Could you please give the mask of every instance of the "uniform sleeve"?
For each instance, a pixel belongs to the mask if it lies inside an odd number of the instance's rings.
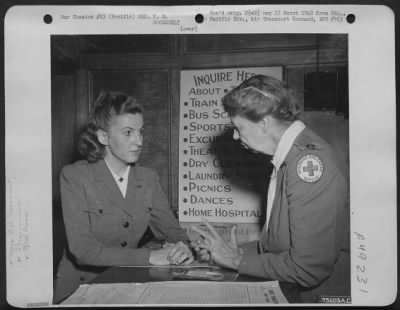
[[[297,161],[305,154],[301,154],[293,163],[289,163],[287,168],[286,193],[289,206],[290,235],[291,243],[289,250],[277,253],[268,252],[260,255],[245,253],[239,267],[239,272],[271,279],[289,282],[295,282],[304,287],[314,287],[329,277],[333,269],[335,262],[339,256],[342,233],[345,229],[342,219],[342,215],[345,210],[347,195],[347,185],[345,180],[338,170],[335,164],[322,156],[319,152],[315,150],[314,154],[321,159],[324,165],[324,170],[319,180],[315,182],[305,182],[297,174]]]
[[[150,250],[143,248],[138,249],[115,247],[108,247],[97,240],[95,235],[91,232],[89,215],[85,212],[88,208],[85,196],[85,189],[80,179],[82,174],[67,168],[62,169],[60,181],[63,216],[69,249],[76,259],[77,263],[81,265],[102,266],[144,265],[149,265]]]
[[[153,189],[152,194],[152,206],[150,226],[153,233],[157,239],[161,240],[165,240],[172,243],[175,243],[179,241],[188,242],[189,238],[185,231],[181,228],[177,219],[174,215],[170,207],[168,199],[165,192],[161,186],[158,174],[154,173],[153,177],[152,186]]]
[[[249,242],[239,245],[239,246],[243,251],[244,254],[251,255],[255,255],[259,253],[259,241],[258,240]]]

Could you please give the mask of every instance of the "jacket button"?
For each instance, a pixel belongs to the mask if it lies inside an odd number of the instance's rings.
[[[104,212],[102,211],[104,210],[100,209],[97,211],[101,214]]]
[[[123,225],[124,228],[130,227],[128,226],[130,225],[129,222],[124,222]]]
[[[81,276],[80,279],[80,281],[85,281],[85,277],[83,276]]]
[[[127,243],[126,241],[122,241],[120,245],[122,246],[120,247],[126,247]]]

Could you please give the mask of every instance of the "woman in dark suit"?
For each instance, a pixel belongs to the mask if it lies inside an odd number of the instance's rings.
[[[194,260],[188,245],[189,238],[179,225],[171,210],[165,193],[160,184],[158,175],[152,170],[135,164],[140,155],[143,139],[143,111],[133,98],[122,93],[103,91],[94,103],[89,124],[79,138],[79,151],[86,159],[64,167],[61,173],[61,194],[63,215],[66,231],[68,246],[59,265],[55,283],[54,303],[58,303],[77,289],[80,284],[88,283],[108,266],[188,264]],[[156,238],[167,242],[163,248],[156,250],[145,248],[138,248],[138,244],[149,226]]]
[[[340,170],[333,150],[324,140],[305,126],[298,118],[298,109],[289,91],[282,82],[272,77],[259,75],[249,79],[224,96],[222,102],[225,110],[230,117],[233,128],[233,138],[240,141],[243,147],[258,153],[272,155],[273,172],[269,183],[266,221],[261,233],[259,241],[237,246],[234,229],[229,243],[225,242],[207,222],[211,233],[195,227],[193,229],[203,235],[205,241],[194,244],[199,251],[201,258],[208,258],[210,253],[213,260],[224,266],[235,269],[241,274],[261,277],[272,280],[296,283],[301,287],[301,295],[304,302],[319,302],[325,297],[350,296],[349,215],[349,196],[347,180]]]

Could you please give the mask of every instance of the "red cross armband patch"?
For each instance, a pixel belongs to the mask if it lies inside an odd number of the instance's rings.
[[[318,156],[309,154],[304,156],[298,161],[297,166],[297,173],[300,179],[304,181],[304,182],[311,183],[317,182],[321,177],[324,169],[324,166],[322,162]]]

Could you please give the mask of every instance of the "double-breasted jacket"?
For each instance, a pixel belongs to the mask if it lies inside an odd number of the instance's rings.
[[[95,163],[89,163],[85,161],[79,161],[62,169],[60,182],[63,217],[66,233],[68,246],[60,262],[55,282],[54,302],[58,302],[73,292],[81,284],[89,282],[108,266],[139,265],[149,265],[150,250],[146,248],[138,248],[138,244],[149,226],[155,237],[160,240],[165,240],[169,242],[188,241],[188,237],[171,211],[166,195],[159,181],[159,177],[153,170],[133,164],[130,169],[125,199],[103,159]]]

